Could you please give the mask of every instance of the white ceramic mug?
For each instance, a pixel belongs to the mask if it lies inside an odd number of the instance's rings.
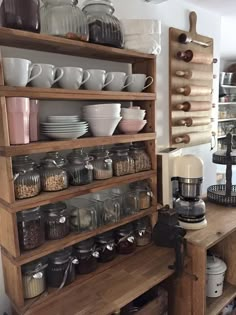
[[[31,85],[34,87],[43,88],[51,88],[53,84],[54,84],[59,81],[62,77],[64,73],[63,69],[55,67],[54,65],[48,64],[40,64],[40,65],[42,68],[42,73],[37,77],[31,81]],[[55,80],[55,78],[56,74],[57,70],[59,74]],[[33,76],[35,71],[33,67],[32,74],[33,74]]]
[[[9,86],[14,86],[25,87],[28,83],[41,75],[42,71],[42,67],[38,64],[32,64],[30,60],[18,58],[4,58],[2,59],[4,78],[5,84]]]
[[[129,74],[127,77],[126,73],[122,72],[109,72],[108,74],[107,72],[106,83],[109,82],[106,87],[106,90],[111,91],[121,91],[125,88],[132,84],[133,82],[133,80],[132,80],[127,84],[125,84],[129,76]],[[111,82],[112,77],[114,78]]]
[[[103,89],[104,87],[108,85],[113,81],[114,77],[114,76],[108,81],[106,82],[107,75],[105,70],[94,69],[90,69],[86,71],[90,74],[90,77],[88,81],[84,84],[86,90],[94,90],[99,91]]]
[[[126,89],[130,92],[141,92],[151,85],[152,85],[154,80],[153,77],[149,76],[148,77],[144,74],[133,74],[129,76],[126,81],[126,84],[129,84]],[[144,84],[146,84],[149,79],[150,81],[151,82],[146,85]],[[130,84],[128,83],[132,83]]]
[[[89,80],[90,76],[90,74],[89,72],[85,70],[85,72],[82,68],[76,67],[63,67],[59,69],[62,69],[64,73],[60,80],[59,79],[58,83],[61,88],[68,89],[79,89],[81,85],[82,85]]]

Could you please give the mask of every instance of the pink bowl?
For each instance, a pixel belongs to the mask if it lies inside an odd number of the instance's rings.
[[[147,120],[122,120],[119,125],[119,130],[125,134],[136,134],[143,129],[147,122]]]

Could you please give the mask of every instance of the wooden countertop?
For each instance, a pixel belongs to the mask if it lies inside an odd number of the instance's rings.
[[[208,223],[207,227],[201,230],[192,231],[188,231],[186,237],[187,241],[193,244],[201,247],[205,247],[207,249],[214,245],[236,229],[236,207],[226,207],[207,202],[206,203],[206,215]]]

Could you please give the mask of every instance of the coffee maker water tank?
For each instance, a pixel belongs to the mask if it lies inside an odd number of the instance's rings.
[[[203,176],[203,162],[200,158],[193,155],[182,155],[184,156],[179,156],[174,159],[173,168],[173,177],[186,178],[193,179],[202,178]]]

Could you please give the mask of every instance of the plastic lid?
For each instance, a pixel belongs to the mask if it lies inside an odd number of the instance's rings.
[[[225,272],[227,268],[227,267],[224,261],[223,261],[217,257],[213,256],[207,256],[207,274],[220,274]]]

